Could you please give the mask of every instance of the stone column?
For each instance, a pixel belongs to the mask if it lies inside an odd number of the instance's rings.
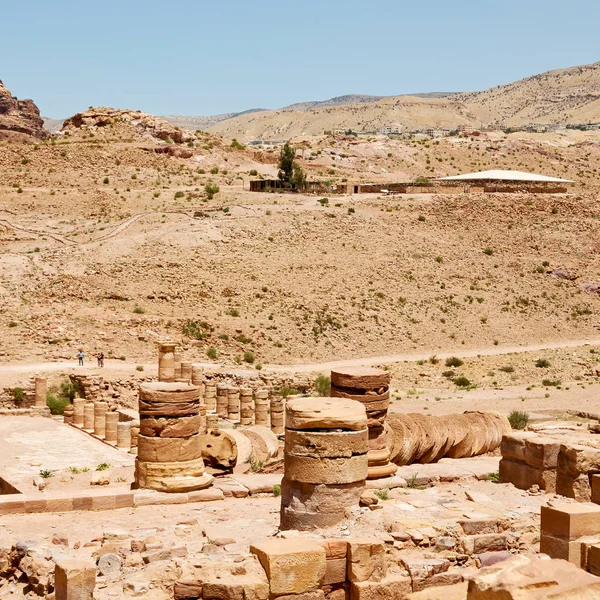
[[[301,398],[287,401],[284,458],[284,476],[281,486],[281,518],[280,529],[309,530],[334,526],[345,518],[347,510],[358,507],[361,494],[364,490],[368,471],[368,430],[365,409],[361,403],[350,400],[326,398]]]
[[[158,344],[159,349],[158,370],[158,377],[160,381],[172,382],[175,378],[175,358],[174,354],[176,345],[176,342],[164,341]]]
[[[216,387],[216,412],[220,418],[227,418],[228,414],[228,385],[220,383]]]
[[[175,380],[180,379],[181,377],[181,369],[182,357],[180,348],[175,347],[174,354],[174,376]]]
[[[138,438],[138,455],[136,460],[135,477],[136,485],[141,488],[147,488],[165,492],[186,492],[208,487],[212,482],[213,477],[204,472],[199,430],[200,424],[198,388],[189,384],[160,382],[139,385],[140,432]]]
[[[211,413],[206,415],[207,427],[207,431],[209,431],[213,429],[217,429],[219,428],[218,423],[218,415],[215,413]]]
[[[181,364],[181,372],[180,379],[190,384],[192,380],[192,362],[182,361]]]
[[[99,401],[99,402],[94,403],[94,435],[104,439],[106,432],[106,414],[108,410],[108,402]]]
[[[72,424],[73,422],[74,417],[73,416],[74,412],[73,405],[69,404],[64,407],[63,416],[63,422],[67,424]]]
[[[227,416],[229,420],[235,423],[240,423],[240,393],[238,387],[230,387],[228,391],[228,412]]]
[[[280,396],[273,395],[270,400],[270,415],[271,429],[276,435],[280,435],[284,433],[284,399]]]
[[[86,404],[86,400],[82,398],[74,398],[73,403],[73,411],[74,409],[73,422],[77,427],[83,427],[84,423],[84,405]]]
[[[94,428],[95,412],[95,407],[94,403],[85,403],[84,406],[84,420],[83,427],[86,431],[93,432]]]
[[[240,388],[240,423],[244,426],[249,426],[253,424],[254,409],[253,396],[253,392],[252,388]]]
[[[46,378],[35,376],[35,397],[34,406],[37,408],[47,408],[47,380]]]
[[[118,433],[117,429],[120,416],[118,412],[114,411],[115,412],[107,412],[106,417],[105,424],[106,422],[105,431],[105,441],[111,443],[116,444],[117,442]]]
[[[260,388],[255,391],[255,424],[268,427],[269,425],[269,391],[265,388]]]
[[[383,370],[366,367],[350,367],[331,370],[331,396],[358,401],[364,405],[368,417],[369,437],[369,479],[374,479],[391,476],[397,471],[397,466],[390,462],[391,451],[386,423],[387,414],[389,406],[389,395],[390,373]]]
[[[140,427],[140,423],[137,421],[132,421],[131,423],[130,432],[131,436],[130,443],[130,454],[137,454],[138,448],[138,442]]]
[[[216,383],[211,380],[205,380],[204,387],[204,399],[206,406],[207,411],[211,412],[216,410],[216,400],[217,392]]]
[[[131,444],[131,421],[123,421],[117,423],[117,448],[121,448],[123,449],[130,450]]]

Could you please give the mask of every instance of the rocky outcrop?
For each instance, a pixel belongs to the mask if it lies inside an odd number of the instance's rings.
[[[0,140],[6,140],[24,142],[32,141],[38,139],[45,139],[49,137],[49,132],[44,129],[44,123],[38,108],[32,100],[19,100],[15,97],[9,91],[0,80]]]
[[[140,135],[173,143],[183,143],[195,138],[193,134],[152,115],[139,111],[101,107],[96,107],[77,114],[65,120],[61,131],[70,131],[85,128],[89,129],[113,126],[119,123],[127,123],[133,126]]]

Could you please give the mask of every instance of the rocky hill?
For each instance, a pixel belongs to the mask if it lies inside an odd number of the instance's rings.
[[[11,94],[0,80],[0,140],[7,140],[23,142],[46,138],[50,135],[44,128],[44,123],[38,108],[32,100],[19,100]]]
[[[533,123],[566,123],[577,124],[600,121],[600,62],[593,64],[551,71],[524,79],[511,84],[495,87],[485,91],[466,94],[458,94],[454,98],[463,102],[483,122],[497,122],[505,126]]]

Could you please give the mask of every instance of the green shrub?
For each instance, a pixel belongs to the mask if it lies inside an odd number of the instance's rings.
[[[210,171],[210,173],[214,175],[218,174],[219,170],[219,168],[217,167],[213,167]]]
[[[180,190],[175,193],[175,199],[178,199],[183,197],[184,196],[184,192]]]
[[[247,363],[254,363],[255,357],[253,352],[249,351],[245,351],[243,356],[243,360]]]
[[[522,430],[526,428],[530,420],[530,416],[529,413],[521,411],[514,410],[508,415],[508,420],[512,428],[516,430]]]
[[[273,493],[275,497],[279,497],[281,494],[281,485],[279,484],[274,484],[273,489]]]
[[[182,326],[182,333],[187,336],[199,340],[203,340],[207,337],[210,330],[210,325],[205,322],[199,322],[194,320],[188,319]]]
[[[61,382],[59,395],[64,398],[68,399],[69,402],[72,402],[74,398],[78,396],[79,388],[77,383],[68,379]]]
[[[483,253],[489,256],[493,255],[494,252],[492,248],[486,247],[485,249],[484,247]]]
[[[545,387],[556,387],[560,385],[562,381],[558,380],[544,379],[542,381],[542,385]]]
[[[233,317],[239,317],[240,315],[239,310],[238,310],[234,308],[229,308],[231,309],[227,309],[226,314]]]
[[[463,376],[459,376],[451,380],[459,387],[465,388],[471,386],[471,382],[467,377]]]
[[[539,368],[546,368],[550,367],[550,362],[546,359],[539,359],[535,362],[535,366]]]
[[[11,392],[14,400],[18,403],[22,402],[22,401],[24,397],[24,391],[21,387],[16,387],[11,390]]]
[[[323,374],[319,374],[315,380],[314,384],[318,397],[329,397],[330,393],[331,383],[330,377]]]
[[[65,407],[69,405],[70,403],[69,399],[62,396],[58,396],[48,390],[46,397],[46,403],[52,415],[63,415]]]
[[[140,372],[144,371],[144,366],[142,365],[137,365],[136,368],[136,370]]]
[[[105,463],[101,463],[96,467],[96,471],[101,471],[108,470],[110,467],[110,465],[111,464],[103,462]]]
[[[53,472],[50,470],[44,469],[39,471],[39,476],[44,479],[50,478],[53,477]]]
[[[249,175],[252,176],[257,176],[258,174],[257,170],[255,169],[253,169],[249,171]]]
[[[215,197],[213,196],[220,191],[220,189],[219,185],[211,183],[207,183],[205,186],[205,191],[209,200],[211,200]]]
[[[447,359],[446,358],[445,365],[448,367],[459,367],[463,365],[464,363],[460,358],[456,357],[451,357]]]
[[[389,491],[386,487],[386,489],[374,489],[373,491],[375,495],[376,496],[381,500],[390,500]]]
[[[104,184],[109,184],[109,178],[107,177],[105,177],[103,181]]]
[[[209,358],[214,360],[215,359],[218,357],[217,349],[211,346],[207,350],[207,355]]]

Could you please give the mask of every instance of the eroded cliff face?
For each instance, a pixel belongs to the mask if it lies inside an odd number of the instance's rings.
[[[7,140],[21,142],[25,142],[48,138],[50,134],[45,130],[43,120],[40,115],[40,111],[36,105],[32,100],[19,100],[13,96],[0,80],[0,140]]]

